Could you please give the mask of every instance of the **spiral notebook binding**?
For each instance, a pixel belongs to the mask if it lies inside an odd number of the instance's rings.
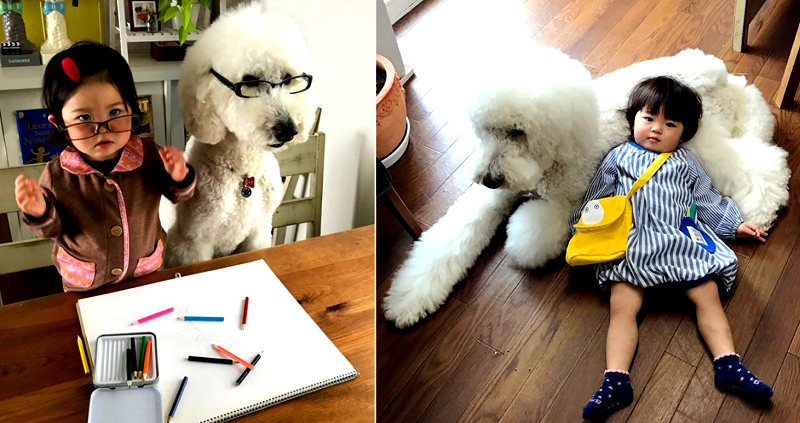
[[[238,409],[213,418],[201,421],[200,423],[220,423],[258,411],[301,396],[326,388],[354,379],[358,376],[358,371],[354,371],[307,386],[286,393],[249,406]]]

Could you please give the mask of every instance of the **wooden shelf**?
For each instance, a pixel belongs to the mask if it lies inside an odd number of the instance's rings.
[[[156,61],[147,53],[130,53],[129,61],[135,82],[142,82],[172,80],[178,80],[180,69],[181,61]],[[37,66],[15,67],[0,67],[0,91],[31,89],[41,89],[45,65]]]
[[[103,0],[104,6],[107,11],[106,43],[119,51],[130,63],[128,44],[173,41],[179,41],[179,33],[177,28],[173,28],[168,22],[162,22],[162,31],[151,33],[144,31],[131,31],[125,15],[129,12],[126,7],[126,0]],[[195,7],[199,8],[196,23],[198,30],[190,32],[187,37],[187,41],[194,41],[199,39],[201,33],[207,26],[206,22],[211,22],[216,13],[223,13],[226,8],[226,0],[212,0],[212,10],[207,10],[196,1]],[[116,4],[116,17],[114,13],[114,4]],[[119,38],[119,43],[116,42],[117,34]]]
[[[158,32],[132,31],[127,28],[125,30],[128,43],[143,42],[178,41],[179,35],[177,30],[170,28],[164,28]],[[199,31],[190,32],[187,37],[187,41],[194,41],[198,39],[200,35],[200,32],[205,28],[198,28]],[[114,28],[119,32],[120,30],[118,26]]]

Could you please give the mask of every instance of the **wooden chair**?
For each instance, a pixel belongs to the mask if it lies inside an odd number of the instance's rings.
[[[292,147],[276,155],[279,161],[281,174],[284,178],[284,196],[281,204],[273,215],[273,245],[280,245],[286,243],[287,234],[292,234],[287,229],[294,229],[295,236],[299,231],[301,223],[306,223],[306,238],[319,236],[321,229],[321,216],[324,167],[325,134],[318,131],[319,121],[321,110],[317,108],[315,122],[311,130],[311,134],[306,142]],[[299,198],[294,197],[299,184],[303,193]]]
[[[788,108],[792,103],[797,89],[800,84],[800,26],[799,24],[782,79],[778,89],[776,100],[777,105],[782,109]],[[743,52],[747,49],[749,26],[751,22],[765,2],[765,0],[736,0],[734,12],[734,27],[732,47],[734,51]]]
[[[320,232],[324,159],[325,134],[317,131],[320,112],[318,108],[312,133],[307,142],[295,146],[276,155],[281,169],[281,175],[285,177],[286,195],[273,216],[274,233],[279,237],[277,244],[285,243],[286,226],[308,223],[307,237],[319,236]],[[50,256],[54,242],[49,239],[34,239],[4,243],[0,243],[0,275],[35,269],[53,265]],[[0,168],[0,215],[19,212],[14,193],[14,181],[21,172],[37,181],[46,164],[30,165]],[[299,180],[304,180],[310,185],[309,195],[296,199],[291,196],[297,186]],[[0,292],[0,305],[4,304]]]
[[[52,265],[50,254],[54,241],[47,239],[33,239],[0,244],[0,274],[5,274],[40,268]],[[44,164],[0,168],[0,215],[5,215],[19,211],[15,198],[14,187],[14,182],[18,175],[22,173],[37,180],[44,168]],[[0,305],[3,304],[1,292],[0,294]]]
[[[789,107],[792,103],[797,89],[800,84],[800,24],[798,27],[782,79],[777,92],[777,101],[780,108],[785,109]]]
[[[413,215],[393,187],[391,175],[380,160],[376,158],[376,192],[377,198],[381,198],[401,225],[412,238],[414,241],[418,240],[422,232],[421,228]]]

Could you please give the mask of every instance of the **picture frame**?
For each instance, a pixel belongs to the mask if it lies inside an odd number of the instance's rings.
[[[128,26],[131,31],[147,31],[147,25],[146,21],[140,18],[139,14],[145,11],[151,11],[158,12],[157,0],[128,0],[127,3],[126,18]],[[160,21],[155,24],[158,25],[160,31]]]

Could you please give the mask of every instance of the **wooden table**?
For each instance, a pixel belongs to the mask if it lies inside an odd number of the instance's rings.
[[[179,271],[184,276],[260,259],[264,260],[319,326],[360,373],[355,380],[319,391],[238,419],[242,422],[374,422],[375,365],[374,360],[375,308],[374,225],[295,243],[222,258],[159,272],[85,293],[64,293],[0,307],[0,422],[78,422],[87,420],[90,395],[94,389],[90,375],[84,376],[76,339],[81,332],[75,304],[79,299],[108,293],[170,279]]]

